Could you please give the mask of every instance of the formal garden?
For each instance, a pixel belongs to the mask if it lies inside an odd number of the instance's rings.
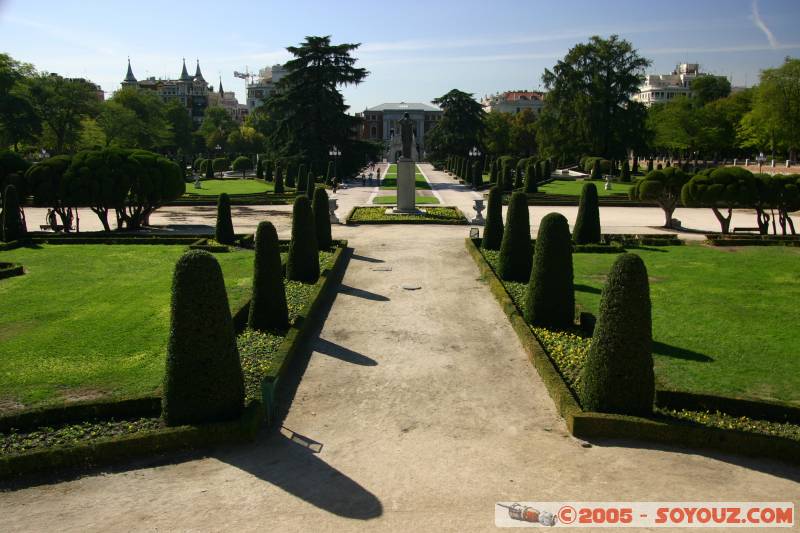
[[[387,168],[384,176],[382,176],[378,194],[373,198],[372,203],[378,205],[392,205],[397,203],[397,196],[392,192],[397,190],[397,164],[390,164]],[[439,200],[432,194],[430,184],[419,169],[419,167],[415,167],[415,186],[416,190],[415,201],[416,204],[430,205],[435,205],[439,204]]]
[[[796,246],[721,246],[711,242],[680,245],[678,240],[602,235],[597,191],[593,184],[586,184],[572,234],[564,216],[553,212],[542,218],[536,238],[532,240],[526,194],[520,191],[512,194],[505,223],[500,212],[502,190],[495,186],[490,192],[486,226],[482,240],[467,240],[468,247],[491,284],[516,330],[575,435],[612,436],[632,435],[667,442],[686,442],[758,455],[781,457],[790,450],[800,450],[800,399],[793,358],[797,343],[793,335],[794,303],[800,295],[800,279],[793,273],[800,254]],[[592,412],[620,415],[595,417]],[[697,174],[700,180],[716,174]],[[641,417],[640,423],[624,416]],[[718,430],[733,432],[723,436]]]

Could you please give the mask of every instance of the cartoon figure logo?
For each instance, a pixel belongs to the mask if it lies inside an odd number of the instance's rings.
[[[501,504],[496,504],[499,506],[507,509],[510,518],[516,520],[532,523],[537,523],[544,526],[554,526],[556,523],[556,518],[551,512],[545,511],[540,511],[531,507],[524,506],[518,503],[514,503],[509,506]]]

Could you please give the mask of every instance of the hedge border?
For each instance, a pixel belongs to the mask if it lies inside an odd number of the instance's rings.
[[[780,460],[800,465],[800,442],[785,438],[733,430],[716,428],[672,420],[664,420],[584,411],[581,407],[558,370],[545,352],[492,268],[482,255],[477,242],[467,237],[465,244],[468,252],[477,264],[481,274],[509,320],[527,354],[543,381],[548,392],[566,423],[568,431],[575,437],[586,439],[597,438],[620,438],[642,440],[688,447],[705,448],[742,455]]]
[[[0,280],[24,274],[24,268],[22,264],[16,263],[0,263]],[[1,266],[5,264],[7,266]]]
[[[257,435],[263,415],[263,407],[259,401],[252,401],[246,406],[242,415],[239,419],[226,422],[203,425],[171,427],[124,436],[107,438],[73,446],[61,446],[36,450],[16,455],[0,456],[0,479],[6,479],[39,472],[60,469],[103,466],[123,461],[128,461],[145,456],[188,449],[201,449],[216,445],[252,441]]]
[[[433,221],[410,218],[406,220],[386,220],[364,221],[351,221],[357,209],[381,207],[379,206],[354,206],[345,219],[345,225],[351,226],[366,225],[389,225],[394,224],[417,225],[470,225],[469,221],[462,211],[457,207],[453,206],[439,205],[433,205],[430,207],[441,208],[454,209],[460,218],[451,220]]]

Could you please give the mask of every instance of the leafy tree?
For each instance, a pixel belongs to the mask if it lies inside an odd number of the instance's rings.
[[[328,204],[329,199],[325,188],[316,188],[313,197],[313,211],[318,248],[321,250],[326,250],[330,249],[332,241],[331,230],[331,225]]]
[[[2,226],[2,237],[5,242],[9,242],[19,240],[25,236],[25,229],[21,212],[21,208],[16,187],[13,185],[7,185],[4,192],[3,197]]]
[[[347,114],[348,108],[338,87],[360,84],[368,74],[367,70],[354,66],[357,60],[351,55],[360,44],[331,44],[330,36],[309,36],[300,45],[286,48],[294,57],[284,65],[288,72],[278,83],[276,89],[267,102],[265,112],[270,122],[268,141],[273,155],[280,157],[301,156],[315,168],[323,168],[329,157],[328,153],[331,146],[337,146],[342,150],[344,162],[349,151],[361,151],[365,146],[352,140],[352,133],[360,120]],[[358,153],[359,165],[363,164],[363,153]]]
[[[232,170],[237,171],[241,171],[243,180],[245,177],[246,171],[252,169],[252,162],[249,157],[243,156],[239,156],[233,161],[232,166]]]
[[[30,87],[29,92],[31,101],[46,128],[46,133],[52,134],[53,142],[52,151],[56,154],[64,153],[68,147],[75,143],[79,137],[82,118],[96,114],[99,107],[99,102],[94,85],[82,79],[67,79],[55,74],[42,73],[29,80]]]
[[[502,188],[496,185],[489,190],[487,206],[487,213],[483,239],[481,245],[483,249],[490,250],[500,250],[504,232],[502,217]]]
[[[524,192],[514,192],[511,197],[507,213],[506,223],[500,249],[498,272],[502,280],[524,282],[529,279],[532,261],[531,239],[527,197]]]
[[[530,279],[527,288],[524,316],[527,321],[534,325],[553,328],[566,328],[572,325],[575,313],[573,276],[572,245],[568,222],[564,216],[558,213],[549,213],[542,219],[537,236]]]
[[[216,150],[217,145],[224,151],[228,149],[228,140],[229,136],[237,127],[235,122],[224,108],[220,107],[210,107],[205,110],[204,117],[198,132],[208,150]]]
[[[173,133],[165,114],[165,105],[159,96],[153,92],[129,87],[117,91],[111,99],[102,104],[98,122],[106,136],[107,144],[129,148],[139,148],[149,150],[156,150],[172,144]],[[183,113],[187,114],[184,108]]]
[[[680,199],[683,186],[689,181],[690,177],[678,167],[671,167],[666,169],[651,171],[642,179],[637,181],[629,191],[629,196],[632,200],[647,201],[655,201],[664,212],[665,216],[665,228],[672,229],[672,215]]]
[[[46,159],[29,168],[25,175],[28,190],[34,198],[34,205],[51,208],[60,217],[65,232],[69,232],[73,215],[72,209],[73,205],[69,204],[65,195],[64,176],[72,161],[71,156],[63,155]]]
[[[63,176],[64,198],[67,205],[80,206],[88,206],[98,217],[106,232],[111,230],[108,220],[109,211],[121,212],[124,208],[130,192],[133,177],[139,175],[139,161],[130,157],[131,151],[117,148],[109,148],[101,150],[90,150],[77,153]],[[122,220],[117,220],[117,226],[121,226]]]
[[[117,209],[118,224],[124,222],[128,229],[137,229],[149,223],[149,216],[157,209],[166,203],[181,197],[185,192],[185,183],[183,172],[178,164],[164,157],[154,153],[142,150],[130,151],[129,159],[136,163],[135,167],[136,171],[129,176],[130,182],[130,189],[125,203],[122,207]]]
[[[173,279],[170,326],[162,400],[162,417],[169,426],[215,422],[235,419],[241,415],[244,402],[244,380],[222,272],[218,262],[209,252],[192,250],[185,253],[177,262]]]
[[[692,89],[694,103],[698,106],[702,107],[711,102],[729,96],[731,92],[731,85],[727,78],[715,76],[701,76],[692,81],[691,89]]]
[[[595,183],[585,183],[583,186],[576,220],[573,233],[573,239],[576,244],[588,244],[600,242],[601,232],[598,195]]]
[[[484,118],[485,112],[481,104],[474,99],[472,94],[453,89],[441,97],[434,99],[433,103],[441,108],[443,112],[441,119],[426,135],[426,149],[433,159],[444,157],[444,154],[467,154],[472,147],[479,146],[484,130]]]
[[[536,114],[530,109],[524,109],[520,112],[512,115],[511,126],[510,144],[511,152],[521,157],[529,157],[537,152],[536,121]]]
[[[30,99],[28,80],[33,76],[35,71],[31,65],[16,61],[7,54],[0,53],[0,148],[12,145],[15,151],[19,150],[20,143],[31,142],[41,133],[41,120]]]
[[[651,306],[647,270],[642,260],[636,254],[626,253],[619,256],[612,267],[601,296],[600,310],[586,363],[581,373],[579,394],[584,410],[640,416],[646,416],[652,414],[655,386],[652,352],[652,333]]]
[[[230,245],[234,243],[235,237],[231,214],[230,200],[227,193],[221,193],[218,198],[216,227],[215,232],[215,238],[218,243]]]
[[[588,42],[575,45],[554,68],[545,70],[542,80],[548,92],[547,103],[539,117],[538,139],[547,154],[576,158],[583,153],[591,153],[608,157],[622,157],[627,148],[636,148],[645,138],[645,123],[646,111],[643,105],[632,101],[632,96],[638,92],[644,70],[651,62],[639,56],[628,41],[612,35],[608,40],[593,35]]]
[[[683,204],[688,207],[710,207],[721,225],[721,231],[724,235],[729,233],[732,214],[734,208],[747,208],[753,205],[757,197],[757,187],[752,173],[740,167],[724,167],[711,170],[703,171],[691,178],[681,190],[681,199]],[[723,215],[722,210],[728,211]]]
[[[193,149],[193,136],[194,124],[186,109],[178,99],[170,99],[164,105],[163,114],[166,126],[170,134],[167,146],[176,150],[181,150],[185,153],[192,153]]]
[[[27,193],[26,183],[22,177],[30,165],[19,153],[6,150],[0,150],[0,191],[4,191],[7,185],[12,184],[17,188],[17,193],[24,197]]]
[[[512,152],[512,140],[513,118],[512,114],[494,110],[485,114],[483,119],[484,127],[482,143],[488,153],[496,157]]]
[[[319,277],[319,252],[314,217],[308,196],[302,195],[296,198],[293,206],[292,235],[287,261],[286,274],[287,279],[311,284],[316,283]]]
[[[269,221],[263,221],[258,224],[255,236],[255,252],[252,297],[248,317],[248,328],[263,331],[285,331],[289,324],[287,304],[282,269],[278,236],[275,227]]]
[[[220,157],[213,159],[212,165],[214,173],[215,172],[221,173],[229,169],[230,163],[227,157]]]
[[[258,153],[263,152],[266,146],[266,137],[261,133],[252,127],[245,125],[233,130],[228,136],[227,141],[227,148],[231,151],[241,153]]]

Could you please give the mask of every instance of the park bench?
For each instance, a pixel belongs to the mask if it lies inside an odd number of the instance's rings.
[[[760,229],[757,227],[734,227],[733,231],[734,233],[745,232],[760,232]]]

